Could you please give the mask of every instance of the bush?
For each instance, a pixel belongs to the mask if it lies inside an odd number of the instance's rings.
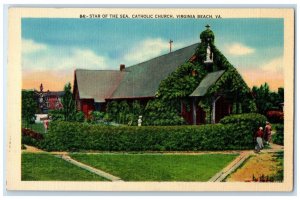
[[[101,120],[103,120],[105,113],[104,112],[94,111],[91,113],[90,121],[91,119],[91,122],[97,122]]]
[[[284,119],[284,113],[281,111],[268,111],[266,115],[267,115],[268,120],[272,123],[283,123]]]
[[[85,118],[85,116],[83,112],[81,111],[77,112],[76,111],[75,117],[75,121],[78,122],[84,122]]]
[[[264,127],[267,120],[268,119],[264,116],[260,114],[256,113],[249,113],[245,114],[239,114],[227,116],[220,120],[220,123],[225,124],[235,124],[235,126],[247,126],[253,133],[256,132],[259,127]]]
[[[22,144],[32,145],[33,146],[37,146],[39,141],[43,139],[43,135],[34,131],[30,130],[31,129],[22,128]]]
[[[272,137],[272,139],[273,143],[281,145],[285,144],[284,143],[284,125],[278,124],[276,127],[276,132]]]
[[[54,121],[64,121],[65,119],[64,115],[62,111],[63,110],[50,110],[48,116],[49,114],[49,118]]]
[[[96,125],[92,124],[71,122],[52,122],[49,127],[49,131],[45,138],[41,143],[41,148],[50,151],[56,150],[61,151],[99,150],[100,151],[185,151],[208,150],[226,150],[249,149],[253,149],[253,131],[257,127],[252,127],[247,123],[206,125],[196,126],[141,126],[143,127],[121,126],[117,127]],[[229,120],[222,120],[228,122]]]

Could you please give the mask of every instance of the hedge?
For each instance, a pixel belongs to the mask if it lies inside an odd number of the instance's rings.
[[[282,124],[278,124],[276,127],[276,132],[272,137],[272,139],[273,143],[281,145],[284,145],[284,125]]]
[[[237,126],[248,126],[249,130],[250,128],[252,132],[256,132],[259,127],[264,127],[267,120],[267,118],[263,115],[256,113],[249,113],[247,114],[239,114],[227,116],[220,120],[220,123],[225,124],[234,124]]]
[[[247,117],[242,120],[243,123],[229,123],[233,120],[229,118],[224,119],[225,124],[204,125],[196,126],[155,126],[133,127],[125,126],[117,127],[93,125],[92,124],[72,122],[53,122],[50,124],[49,131],[45,136],[44,140],[40,141],[40,148],[49,151],[83,151],[88,150],[111,151],[186,151],[209,150],[226,150],[249,149],[253,148],[253,131],[257,128],[249,126],[257,123],[256,120],[250,120],[248,124],[246,121]],[[258,115],[259,121],[263,119]]]
[[[20,143],[25,144],[35,146],[37,145],[39,141],[43,139],[43,135],[32,130],[26,128],[22,128],[21,130],[22,136],[22,142]]]

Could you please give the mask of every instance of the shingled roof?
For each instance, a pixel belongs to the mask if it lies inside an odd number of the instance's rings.
[[[190,96],[193,97],[200,97],[205,95],[210,87],[214,84],[215,84],[218,79],[222,76],[225,71],[226,70],[219,70],[221,71],[212,72],[207,74],[202,80],[198,86]]]
[[[75,77],[77,81],[77,83],[79,94],[80,99],[94,99],[95,102],[105,102],[106,98],[111,96],[113,92],[119,85],[121,80],[126,72],[123,72],[115,70],[89,70],[77,69],[75,72]]]
[[[197,43],[192,45],[158,57],[152,59],[126,68],[125,71],[128,72],[124,77],[120,83],[119,87],[115,90],[110,99],[133,98],[151,97],[155,97],[155,93],[157,92],[160,82],[164,79],[178,67],[191,58],[194,54],[197,47],[199,43]]]

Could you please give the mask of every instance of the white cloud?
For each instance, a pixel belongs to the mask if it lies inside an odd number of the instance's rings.
[[[108,69],[107,61],[106,57],[98,55],[93,51],[89,49],[71,48],[60,47],[56,47],[49,45],[35,43],[34,41],[28,40],[23,41],[24,47],[22,58],[22,64],[23,70],[56,70],[72,70],[76,68],[97,69]]]
[[[268,72],[279,73],[283,73],[283,57],[277,57],[279,58],[275,58],[271,60],[266,63],[261,65],[260,67],[263,71]]]
[[[247,46],[243,44],[239,43],[231,43],[233,44],[229,44],[225,45],[225,50],[226,54],[229,54],[235,56],[241,56],[251,54],[255,52],[255,49]]]
[[[43,44],[35,42],[35,41],[28,39],[23,39],[22,42],[22,53],[25,54],[35,53],[38,52],[43,51],[47,49],[47,46]]]
[[[127,66],[128,65],[139,63],[158,56],[165,54],[169,52],[169,42],[168,40],[164,40],[161,38],[148,38],[138,43],[130,49],[128,51],[123,57],[124,62]],[[174,41],[172,44],[172,51],[173,51],[180,48],[184,46],[184,44],[179,42]]]

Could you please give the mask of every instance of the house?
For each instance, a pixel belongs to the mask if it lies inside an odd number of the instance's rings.
[[[188,124],[201,124],[206,123],[206,116],[207,114],[201,106],[199,106],[199,101],[204,98],[211,99],[211,122],[216,123],[223,117],[230,114],[236,110],[236,105],[241,105],[236,103],[237,98],[231,98],[234,91],[230,89],[212,92],[211,88],[217,85],[223,84],[227,86],[233,84],[229,84],[231,77],[236,77],[242,85],[240,89],[247,91],[248,87],[235,68],[227,63],[228,67],[223,65],[224,62],[219,61],[224,57],[214,46],[214,35],[208,25],[206,30],[200,34],[201,42],[186,47],[132,66],[127,67],[122,63],[119,70],[94,70],[76,69],[74,73],[74,84],[73,93],[76,104],[78,110],[82,110],[87,117],[92,110],[105,111],[107,103],[111,101],[117,101],[124,100],[129,101],[137,100],[145,104],[150,100],[156,98],[157,93],[160,83],[165,79],[180,66],[186,62],[193,62],[198,59],[196,53],[200,45],[205,46],[205,58],[200,61],[202,66],[207,70],[207,74],[202,79],[197,88],[188,96],[191,109],[187,109],[182,102],[181,115]],[[235,90],[235,97],[240,92]],[[193,71],[192,77],[196,75]],[[227,73],[231,73],[230,77]]]
[[[61,100],[64,94],[64,91],[43,91],[43,84],[41,83],[40,87],[40,91],[34,90],[35,96],[36,96],[36,100],[38,103],[39,109],[41,114],[47,114],[49,110],[58,110],[63,108],[63,106]]]

